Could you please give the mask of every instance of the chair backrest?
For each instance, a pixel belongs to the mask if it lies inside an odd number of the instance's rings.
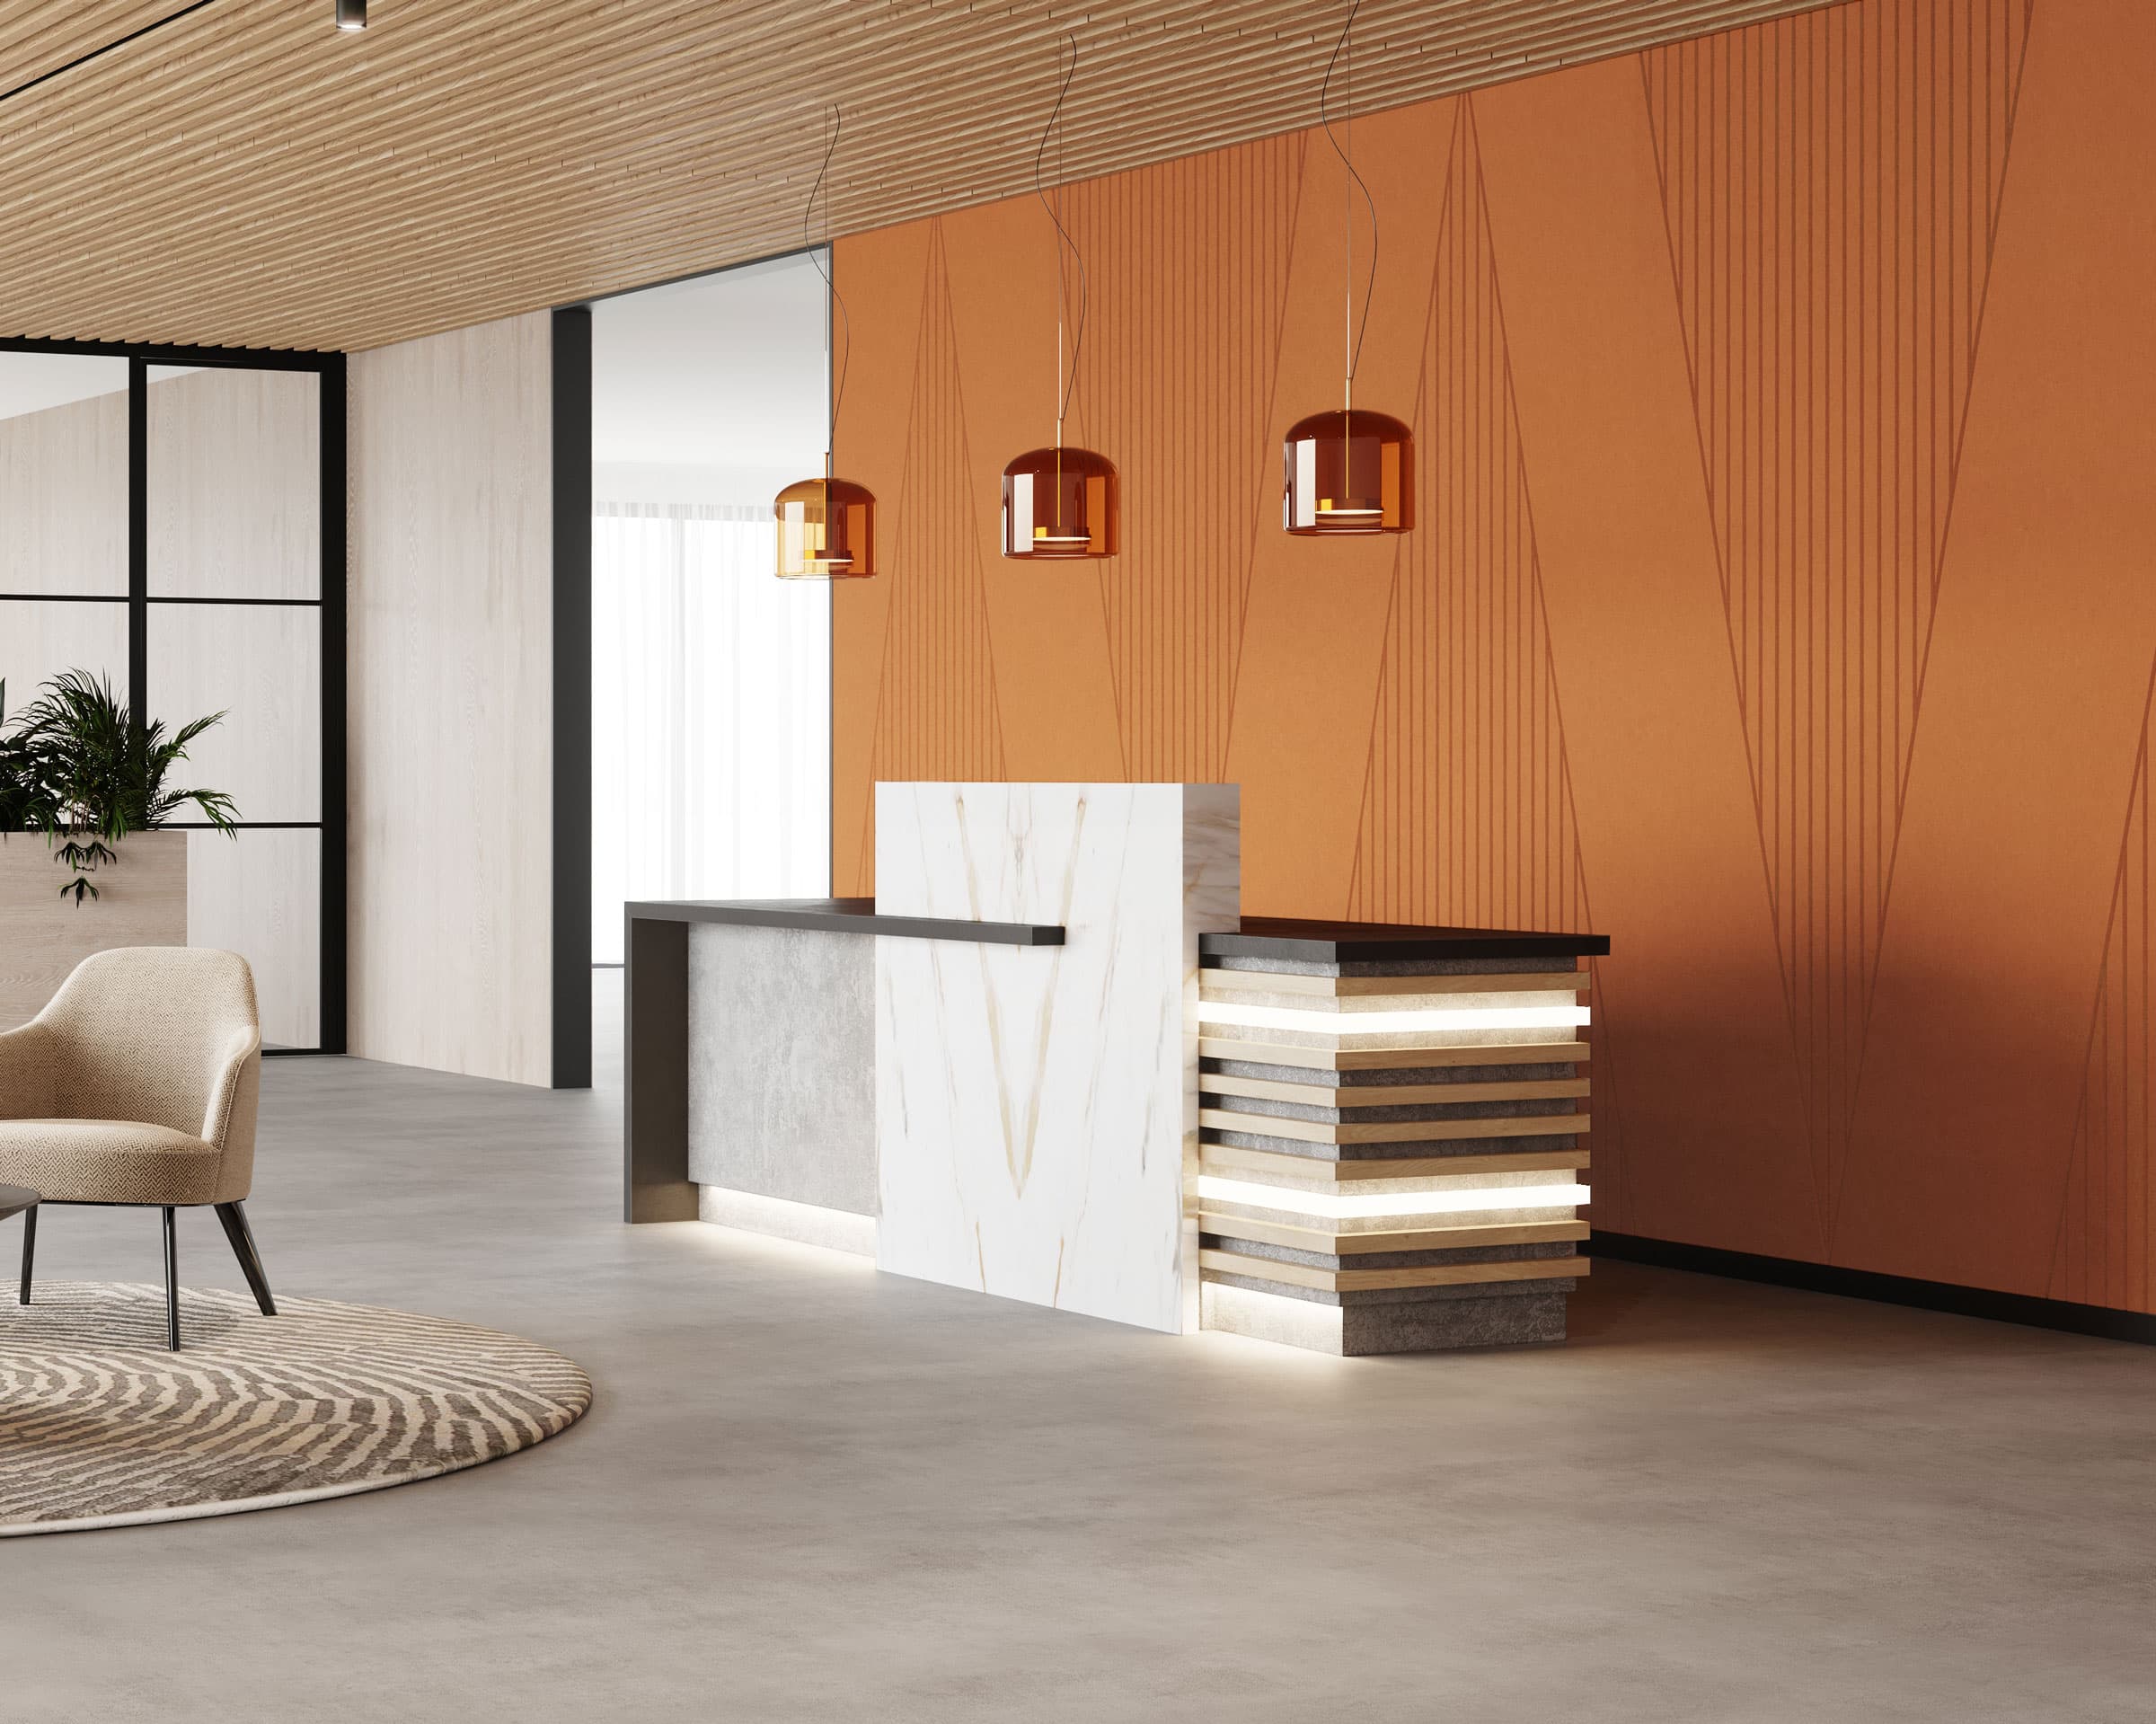
[[[193,1135],[201,1133],[212,1083],[250,1037],[259,1042],[259,1020],[252,977],[246,960],[236,953],[206,949],[148,947],[114,949],[93,955],[81,962],[36,1019],[57,1040],[56,1116],[66,1118],[122,1119],[157,1125]]]

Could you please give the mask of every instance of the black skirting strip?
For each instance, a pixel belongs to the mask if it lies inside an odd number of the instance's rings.
[[[2156,1345],[2156,1315],[2082,1304],[1596,1230],[1578,1249],[1586,1255],[2060,1331],[2145,1345]]]

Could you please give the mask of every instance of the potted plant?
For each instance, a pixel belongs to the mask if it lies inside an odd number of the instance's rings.
[[[195,738],[223,719],[223,712],[198,719],[170,733],[162,720],[137,725],[127,704],[116,698],[108,679],[77,669],[45,683],[38,699],[8,721],[4,713],[4,685],[0,683],[0,831],[41,831],[60,864],[74,875],[58,891],[76,903],[101,896],[90,875],[119,860],[114,847],[132,834],[160,828],[181,808],[192,805],[215,829],[235,836],[236,810],[227,794],[216,791],[168,788],[166,780]]]
[[[41,808],[41,779],[37,766],[35,747],[19,733],[10,730],[6,721],[6,682],[0,678],[0,835],[35,828]]]

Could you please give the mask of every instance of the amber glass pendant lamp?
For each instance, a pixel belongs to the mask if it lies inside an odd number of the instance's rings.
[[[1088,287],[1082,259],[1042,186],[1042,164],[1078,63],[1075,36],[1070,38],[1071,60],[1036,157],[1036,191],[1056,231],[1057,277],[1057,371],[1054,443],[1020,455],[1003,469],[1002,500],[1002,553],[1007,558],[1045,559],[1100,558],[1116,555],[1118,545],[1118,482],[1115,464],[1101,454],[1065,444],[1064,428],[1084,329]],[[1065,366],[1065,252],[1067,248],[1078,272],[1078,305],[1075,331]]]
[[[1321,121],[1344,168],[1345,180],[1360,196],[1369,213],[1372,234],[1369,274],[1359,323],[1353,307],[1352,195],[1347,208],[1346,365],[1341,408],[1308,415],[1291,427],[1284,442],[1284,526],[1289,534],[1308,536],[1402,533],[1413,526],[1413,447],[1410,429],[1396,418],[1354,404],[1354,386],[1377,267],[1377,224],[1374,199],[1352,164],[1352,24],[1362,0],[1353,0],[1321,92]],[[1348,62],[1347,146],[1334,134],[1329,112],[1330,86],[1345,53]]]
[[[849,579],[870,578],[876,575],[874,534],[875,499],[867,487],[834,476],[832,454],[826,449],[823,475],[788,485],[774,499],[777,576],[789,579]],[[825,279],[844,334],[845,347],[830,411],[830,438],[834,442],[850,358],[850,321],[832,278],[812,251],[811,257]],[[843,121],[835,106],[830,141],[803,220],[804,245],[808,244],[817,192],[824,187]],[[826,199],[826,245],[830,227]]]

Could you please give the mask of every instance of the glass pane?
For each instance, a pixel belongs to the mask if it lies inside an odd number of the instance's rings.
[[[189,833],[189,945],[239,951],[253,968],[265,1046],[311,1048],[320,1044],[319,1007],[321,832],[314,830],[243,830],[234,838],[212,832]]]
[[[108,678],[123,701],[128,694],[128,614],[125,601],[71,602],[0,600],[0,681],[4,681],[4,710],[13,714],[36,699],[40,684],[63,672],[77,668]]]
[[[320,700],[320,611],[312,607],[152,604],[149,608],[148,713],[173,730],[200,716],[223,711],[226,717],[193,743],[188,761],[175,771],[174,786],[215,788],[233,797],[243,822],[315,821],[321,818]]]
[[[828,431],[829,295],[812,260],[800,255],[606,300],[593,308],[593,959],[620,962],[623,898],[818,897],[829,889],[830,588],[826,581],[778,579],[774,495],[794,482],[823,475]]]
[[[0,352],[0,592],[126,595],[128,585],[128,363],[124,358]]]
[[[148,579],[152,596],[312,599],[320,596],[318,376],[310,372],[151,367],[148,372]]]

